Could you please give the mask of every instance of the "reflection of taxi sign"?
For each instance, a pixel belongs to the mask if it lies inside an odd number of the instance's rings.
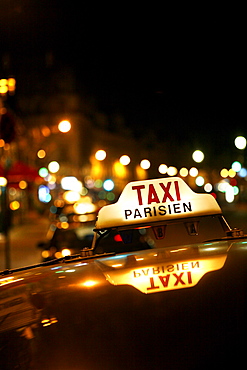
[[[174,177],[169,178],[161,178],[153,180],[148,180],[128,183],[124,189],[119,199],[115,204],[106,206],[100,210],[96,224],[96,228],[100,229],[118,226],[122,226],[155,222],[183,218],[207,215],[221,214],[221,210],[215,199],[209,194],[198,194],[192,191],[188,185],[180,178]]]
[[[202,277],[210,272],[220,270],[225,264],[227,257],[226,251],[229,247],[228,242],[221,242],[215,245],[216,252],[213,256],[207,255],[203,255],[203,247],[200,251],[200,246],[194,249],[188,246],[183,248],[174,248],[156,251],[155,252],[148,250],[125,255],[116,256],[114,259],[110,258],[105,258],[97,262],[105,275],[107,280],[113,285],[129,285],[146,294],[155,293],[163,291],[182,289],[192,287],[198,284]]]
[[[206,273],[217,270],[222,268],[226,260],[227,255],[220,255],[212,258],[208,257],[194,260],[182,261],[176,261],[175,263],[171,261],[166,265],[156,265],[135,269],[131,268],[122,270],[120,269],[112,270],[107,272],[107,280],[114,285],[130,285],[141,291],[143,293],[154,293],[162,291],[181,289],[187,288],[195,286]]]

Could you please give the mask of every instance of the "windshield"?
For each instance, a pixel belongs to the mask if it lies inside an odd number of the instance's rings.
[[[221,214],[214,216],[208,216],[197,218],[187,218],[182,221],[167,223],[166,224],[158,223],[153,226],[147,226],[136,228],[130,228],[126,229],[122,228],[118,228],[102,230],[97,230],[98,236],[94,245],[94,252],[97,254],[113,252],[117,253],[128,252],[153,248],[159,248],[186,245],[194,244],[204,242],[208,240],[220,239],[226,236],[226,231],[230,229]]]

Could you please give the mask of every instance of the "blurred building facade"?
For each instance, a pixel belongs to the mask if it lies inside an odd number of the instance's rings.
[[[93,195],[96,201],[100,200],[107,202],[116,200],[124,186],[128,181],[157,176],[158,155],[165,152],[164,148],[144,129],[142,138],[136,138],[133,133],[126,125],[123,116],[119,113],[110,113],[100,110],[95,97],[87,93],[86,88],[79,86],[74,71],[55,61],[51,52],[36,59],[28,60],[13,74],[11,70],[11,56],[6,56],[2,66],[1,75],[5,80],[14,77],[16,85],[15,90],[11,94],[4,89],[1,94],[1,128],[5,127],[6,134],[1,133],[1,176],[7,178],[9,193],[7,202],[16,201],[16,213],[24,213],[31,208],[43,209],[36,196],[38,187],[43,184],[47,185],[51,190],[52,197],[58,197],[61,189],[61,178],[71,176],[76,177]],[[59,170],[51,176],[40,176],[38,171],[42,168],[48,168],[50,162],[55,162],[59,164]],[[64,120],[70,121],[71,127],[68,132],[60,132],[59,123]],[[153,165],[148,169],[141,168],[140,161],[148,157]],[[106,179],[113,180],[113,189],[105,191],[103,184]],[[95,153],[99,150],[103,150],[106,156],[103,160],[95,158]],[[124,155],[129,158],[129,163],[120,164],[119,159]],[[17,166],[19,170],[15,177],[10,178],[10,172]],[[12,119],[6,120],[7,115]]]
[[[8,185],[0,184],[1,204],[1,211],[14,213],[19,221],[31,209],[46,211],[57,197],[61,197],[61,180],[65,177],[75,177],[90,194],[95,202],[100,201],[102,205],[116,200],[126,183],[133,180],[179,175],[185,177],[190,186],[200,192],[203,184],[209,186],[202,191],[217,192],[215,185],[223,181],[222,187],[230,185],[231,195],[235,186],[240,183],[239,193],[244,201],[246,196],[246,177],[236,179],[236,175],[227,171],[227,176],[220,176],[219,170],[204,161],[204,167],[194,169],[197,173],[193,174],[188,170],[196,165],[191,158],[192,149],[187,142],[181,147],[174,147],[167,137],[164,141],[158,139],[149,128],[143,126],[143,132],[138,137],[128,126],[123,115],[116,110],[108,111],[103,110],[96,98],[83,83],[83,77],[78,82],[76,71],[56,60],[52,52],[21,58],[20,63],[12,63],[11,55],[5,54],[1,64],[0,105],[1,130],[0,145],[0,178],[7,178]],[[60,132],[58,124],[64,120],[70,121],[71,127],[67,132]],[[38,195],[40,185],[46,188],[49,196],[41,202]],[[60,167],[54,172],[49,171],[50,162],[56,162]],[[100,150],[105,151],[105,157],[99,159],[94,155]],[[103,188],[106,180],[112,180],[112,188]],[[223,157],[225,161],[230,163],[230,151]],[[41,175],[39,170],[43,168],[47,169],[47,175]],[[127,161],[121,163],[120,159],[124,154]],[[141,166],[141,160],[146,160],[145,166]],[[201,182],[195,183],[197,176]],[[237,192],[233,197],[239,196]]]

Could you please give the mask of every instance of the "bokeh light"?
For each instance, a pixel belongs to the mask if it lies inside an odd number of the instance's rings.
[[[158,168],[159,173],[164,174],[167,172],[167,167],[168,169],[167,165],[163,164],[160,164]]]
[[[231,167],[235,172],[239,172],[240,171],[242,166],[240,162],[238,161],[234,161],[231,166]]]
[[[20,203],[17,201],[14,201],[10,202],[10,206],[9,204],[10,209],[14,211],[19,209],[20,207]]]
[[[187,177],[189,172],[187,168],[183,167],[182,167],[179,172],[180,176],[183,177]]]
[[[48,164],[48,168],[51,173],[55,173],[59,171],[60,166],[58,162],[56,161],[52,161]]]
[[[114,186],[114,182],[110,179],[106,179],[108,180],[105,180],[103,184],[103,188],[107,191],[109,191],[113,190]]]
[[[236,175],[236,171],[235,170],[231,168],[228,173],[228,176],[232,178],[234,178]]]
[[[243,178],[247,176],[247,169],[243,167],[242,167],[240,171],[238,172],[238,176]]]
[[[223,178],[227,178],[229,173],[229,171],[225,168],[223,168],[220,172],[220,176]]]
[[[5,187],[6,186],[8,182],[6,178],[4,177],[0,177],[0,186]]]
[[[167,174],[170,176],[176,176],[178,171],[176,167],[172,166],[169,166],[167,170]]]
[[[49,173],[47,168],[43,167],[39,169],[39,176],[45,178]]]
[[[37,157],[41,159],[45,158],[46,154],[45,150],[41,149],[37,152]]]
[[[58,124],[58,128],[60,132],[65,133],[69,132],[71,128],[71,124],[68,120],[64,120],[62,121]]]
[[[75,191],[76,192],[80,192],[82,189],[82,184],[76,177],[72,176],[66,176],[61,179],[61,185],[62,189],[67,190]]]
[[[197,176],[195,181],[196,185],[200,187],[204,185],[205,180],[203,176]]]
[[[246,147],[246,138],[242,136],[237,136],[239,137],[236,137],[234,141],[236,148],[240,149],[241,150],[245,149]]]
[[[143,159],[140,163],[140,167],[145,170],[149,169],[151,165],[150,161],[147,159]]]
[[[79,201],[80,199],[80,194],[78,192],[71,190],[69,190],[63,193],[63,199],[67,201],[69,203],[74,203]]]
[[[192,177],[197,177],[198,176],[198,172],[199,172],[197,168],[196,167],[192,167],[189,171],[189,175]]]
[[[98,150],[95,154],[95,158],[100,161],[104,160],[106,157],[106,151],[101,149],[102,150]]]
[[[119,161],[122,165],[126,165],[125,166],[129,164],[131,160],[129,156],[127,155],[122,155],[119,160]]]
[[[206,183],[204,186],[204,190],[209,193],[210,192],[213,190],[213,187],[211,183]]]
[[[25,180],[21,180],[19,183],[19,188],[23,190],[27,188],[28,185],[26,181]]]
[[[204,153],[200,150],[195,150],[192,155],[193,160],[197,163],[201,163],[204,159]]]

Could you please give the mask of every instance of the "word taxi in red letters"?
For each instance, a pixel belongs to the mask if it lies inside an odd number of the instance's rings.
[[[154,183],[133,185],[131,190],[136,192],[136,197],[138,205],[138,208],[130,209],[125,209],[124,214],[125,220],[132,219],[138,219],[156,217],[181,213],[192,212],[192,207],[191,202],[181,202],[181,196],[179,187],[179,183],[176,179],[176,181],[168,181],[166,184],[162,182],[156,182],[156,188]]]

